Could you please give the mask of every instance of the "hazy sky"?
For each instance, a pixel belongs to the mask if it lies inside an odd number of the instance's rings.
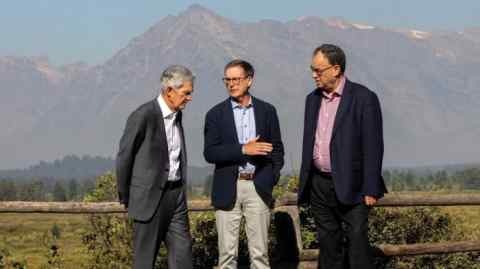
[[[320,17],[342,17],[350,21],[388,27],[424,30],[441,30],[460,31],[467,27],[480,26],[480,0],[459,0],[455,1],[439,0],[360,0],[342,1],[301,0],[296,1],[278,0],[237,1],[227,0],[193,1],[176,0],[172,1],[152,0],[17,0],[6,0],[1,3],[0,14],[0,56],[10,55],[17,56],[48,56],[53,64],[69,63],[82,60],[90,64],[100,64],[127,44],[130,39],[145,32],[148,28],[167,15],[176,15],[191,5],[197,3],[223,16],[231,18],[236,21],[257,21],[261,19],[272,19],[282,21],[288,21],[306,15],[312,15]]]

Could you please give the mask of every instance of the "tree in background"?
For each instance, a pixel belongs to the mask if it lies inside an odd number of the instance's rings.
[[[17,187],[14,181],[12,180],[0,180],[0,201],[13,201],[18,200],[17,197]]]
[[[79,193],[79,185],[76,179],[71,179],[68,183],[68,200],[73,201],[78,199]]]
[[[63,182],[61,181],[56,181],[53,191],[53,197],[54,201],[67,201],[67,193]]]
[[[41,181],[37,179],[35,179],[25,184],[18,190],[19,192],[19,197],[18,195],[19,200],[26,201],[44,201],[46,197],[46,195],[45,184]]]
[[[476,190],[480,190],[480,168],[471,168],[469,169],[463,170],[456,173],[454,176],[459,181],[463,181],[464,188],[467,189]]]
[[[204,184],[203,195],[209,197],[211,193],[212,189],[213,179],[213,174],[211,174],[207,176],[204,182]]]

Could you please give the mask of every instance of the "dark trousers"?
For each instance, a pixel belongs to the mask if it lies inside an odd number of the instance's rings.
[[[340,203],[336,197],[334,186],[331,176],[316,171],[311,180],[311,209],[317,227],[320,250],[320,254],[318,262],[318,268],[325,269],[367,269],[374,268],[373,258],[368,239],[368,219],[369,207],[363,203],[354,205],[345,205]]]
[[[156,258],[161,242],[164,241],[168,252],[168,269],[189,269],[193,268],[192,261],[192,242],[189,227],[188,213],[185,190],[181,182],[167,182],[165,189],[163,191],[162,197],[158,207],[152,218],[146,222],[134,220],[134,258],[133,269],[145,269],[154,268]]]

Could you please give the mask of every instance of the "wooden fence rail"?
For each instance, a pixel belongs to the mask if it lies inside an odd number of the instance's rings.
[[[46,202],[0,201],[0,213],[55,213],[78,214],[101,213],[99,214],[114,213],[125,213],[126,211],[122,205],[117,202],[96,202],[92,203],[80,202]],[[480,206],[480,194],[475,194],[388,194],[375,205],[377,207],[400,207],[423,206]],[[188,202],[188,207],[190,211],[209,211],[213,210],[208,200],[193,200]],[[297,200],[296,195],[290,193],[278,198],[275,204],[275,208],[283,206],[296,206]]]
[[[98,202],[94,203],[76,202],[34,202],[14,201],[12,202],[0,202],[0,213],[53,213],[76,214],[97,214],[126,213],[125,208],[117,202]],[[375,205],[377,207],[398,207],[421,206],[480,206],[480,194],[471,193],[469,194],[388,194]],[[418,244],[396,245],[385,244],[374,247],[377,256],[399,256],[433,254],[442,254],[446,253],[480,251],[480,240],[472,241],[429,243]],[[285,213],[289,216],[290,222],[294,229],[293,236],[297,246],[298,251],[298,255],[301,261],[312,262],[318,258],[318,250],[310,249],[303,249],[300,233],[300,221],[298,209],[296,205],[297,198],[295,194],[290,193],[278,198],[275,204],[275,213]],[[189,211],[198,212],[213,210],[208,200],[193,200],[188,203]]]

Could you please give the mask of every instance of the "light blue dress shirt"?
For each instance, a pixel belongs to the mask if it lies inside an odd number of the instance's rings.
[[[256,137],[256,130],[254,112],[254,108],[252,102],[252,97],[250,98],[249,104],[245,107],[243,107],[231,97],[231,102],[233,111],[235,124],[238,138],[240,144],[245,144]],[[244,164],[239,166],[239,173],[255,173],[255,166],[248,162]]]

